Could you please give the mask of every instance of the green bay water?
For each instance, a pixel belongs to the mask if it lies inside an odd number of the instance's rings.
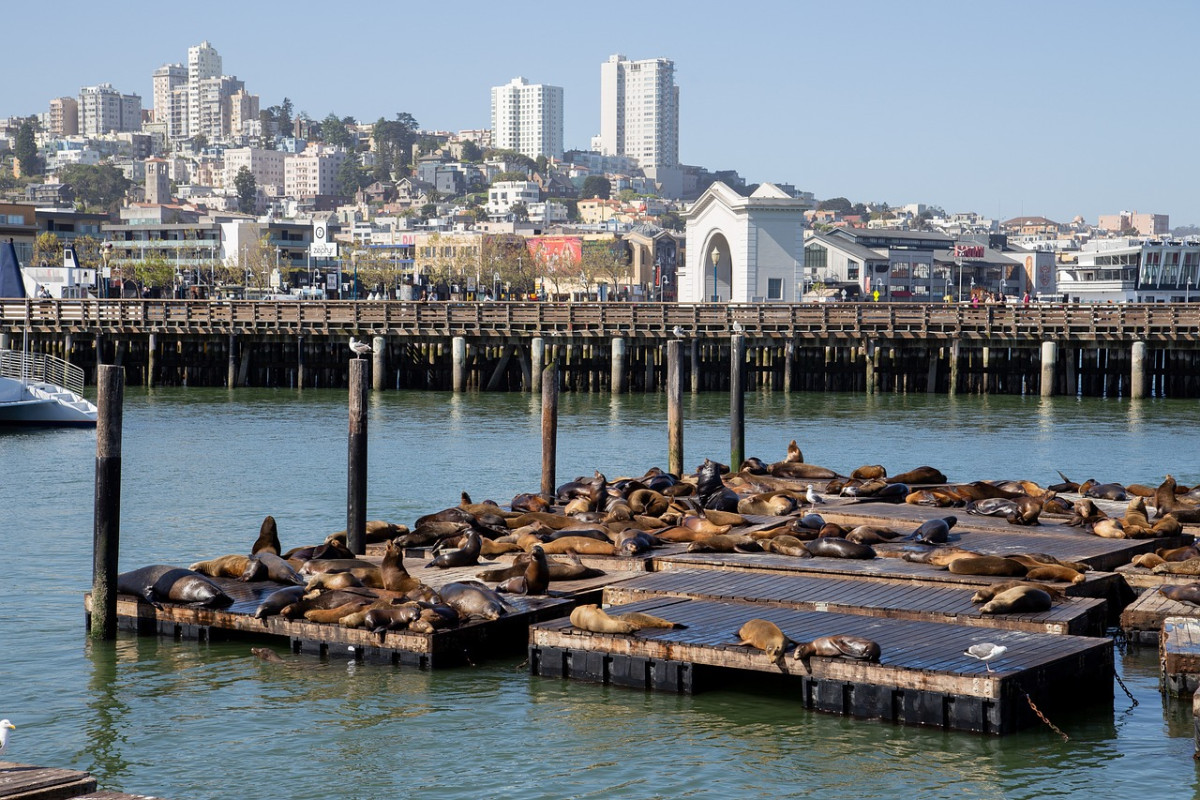
[[[746,688],[680,697],[530,677],[518,658],[433,673],[302,657],[271,665],[252,657],[246,643],[211,645],[121,634],[115,643],[91,643],[86,636],[81,596],[90,586],[94,431],[0,432],[0,714],[17,724],[7,759],[91,771],[102,787],[181,800],[209,798],[545,798],[808,797],[1033,798],[1081,796],[1171,798],[1196,796],[1190,705],[1159,696],[1155,648],[1117,653],[1118,671],[1140,704],[1135,708],[1117,686],[1113,704],[1054,716],[1069,743],[1042,726],[1002,739],[903,727],[806,711],[788,697]],[[265,514],[275,515],[284,547],[316,542],[345,524],[347,410],[344,391],[130,389],[126,397],[123,446],[121,570],[247,551]],[[1168,470],[1187,485],[1200,482],[1194,401],[752,393],[746,395],[746,452],[769,461],[783,459],[788,440],[797,439],[807,460],[844,471],[880,462],[893,473],[929,463],[953,479],[1029,478],[1045,485],[1067,477],[1158,484]],[[458,503],[459,491],[503,502],[540,486],[540,407],[526,395],[386,392],[370,398],[369,516],[411,524],[419,515]],[[666,464],[665,398],[660,395],[563,395],[560,400],[559,482],[599,469],[611,478]],[[706,457],[729,460],[728,395],[685,396],[685,465],[691,470]]]

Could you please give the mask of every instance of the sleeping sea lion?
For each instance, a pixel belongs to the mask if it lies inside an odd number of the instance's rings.
[[[161,602],[168,602],[215,608],[231,605],[233,601],[210,577],[194,571],[167,565],[151,565],[117,575],[117,593],[136,595],[156,607],[161,607]]]
[[[1032,581],[1058,581],[1076,584],[1084,582],[1086,579],[1084,575],[1077,571],[1068,567],[1053,565],[1048,565],[1030,569],[1025,576]]]
[[[799,660],[813,656],[830,657],[845,657],[860,660],[879,662],[881,655],[881,648],[877,642],[861,637],[845,635],[819,637],[808,643],[798,644],[793,653],[793,658]]]
[[[842,538],[834,537],[821,537],[805,543],[805,547],[815,556],[849,559],[872,559],[876,557],[875,549],[867,545],[857,544]]]
[[[998,614],[1047,611],[1052,607],[1052,597],[1043,590],[1024,585],[1008,589],[998,593],[980,607],[979,612],[983,614]]]
[[[628,612],[617,615],[616,619],[629,623],[637,630],[649,628],[654,629],[685,629],[689,626],[680,623],[672,622],[665,619],[641,612]]]
[[[243,582],[262,581],[272,581],[285,584],[302,585],[306,582],[288,562],[280,556],[267,551],[262,551],[251,556],[248,560],[243,572],[239,577]]]
[[[966,575],[980,575],[1018,577],[1026,574],[1028,569],[1025,565],[1015,560],[998,556],[988,555],[973,557],[959,558],[949,564],[948,568],[951,573]]]
[[[738,644],[744,646],[750,646],[764,651],[775,662],[781,661],[788,646],[795,643],[783,633],[778,626],[768,620],[758,619],[751,619],[742,625],[737,632]]]
[[[1169,599],[1196,605],[1200,605],[1200,583],[1194,583],[1182,585],[1166,585],[1159,587],[1159,592]]]
[[[909,471],[887,478],[887,483],[924,484],[947,484],[946,476],[934,467],[922,466]]]
[[[188,568],[192,570],[211,577],[220,577],[239,578],[245,569],[249,560],[246,556],[233,554],[191,564]]]
[[[255,619],[263,619],[270,616],[279,614],[282,609],[301,600],[307,590],[300,586],[289,586],[277,590],[266,596],[260,603],[253,615]]]
[[[1020,587],[1029,587],[1038,589],[1047,593],[1055,601],[1063,600],[1065,596],[1061,590],[1045,584],[1022,581],[1009,581],[981,588],[975,592],[972,598],[972,603],[979,604],[985,603],[991,600],[997,595],[1007,590]]]
[[[577,606],[570,615],[569,620],[573,626],[582,630],[596,633],[617,634],[632,634],[638,629],[633,623],[609,616],[605,611],[595,604]]]
[[[434,568],[445,569],[478,564],[482,546],[482,537],[473,530],[467,533],[464,541],[458,548],[442,552],[425,566]]]

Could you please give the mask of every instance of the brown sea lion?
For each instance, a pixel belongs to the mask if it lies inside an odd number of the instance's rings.
[[[273,516],[267,514],[260,527],[260,534],[252,546],[251,553],[253,555],[263,551],[270,552],[276,555],[281,554],[282,550],[278,536],[276,521]]]
[[[515,512],[547,512],[550,507],[549,501],[540,495],[529,493],[523,493],[515,496],[510,503],[510,508]]]
[[[391,630],[402,630],[421,617],[422,607],[416,603],[406,603],[398,605],[378,608],[373,608],[366,612],[362,626],[374,633],[380,633]]]
[[[789,442],[786,451],[785,462],[796,463],[802,463],[804,459],[802,452],[795,439],[794,439]]]
[[[794,642],[783,633],[777,625],[767,620],[759,619],[751,619],[742,625],[737,632],[739,645],[753,647],[764,651],[771,660],[778,662],[782,659],[787,648]]]
[[[816,479],[832,479],[838,477],[838,473],[830,468],[801,462],[777,462],[769,466],[769,471],[772,476],[782,478],[815,480]]]
[[[927,466],[921,466],[912,470],[887,478],[887,483],[922,484],[947,484],[946,476],[935,468]]]
[[[427,568],[445,569],[478,564],[482,546],[482,539],[476,531],[470,531],[466,536],[464,542],[457,548],[442,552],[427,564]]]
[[[674,622],[655,616],[639,612],[627,612],[618,615],[614,618],[634,625],[636,630],[645,629],[685,629],[689,626],[680,623]]]
[[[1183,531],[1183,527],[1179,519],[1173,514],[1168,514],[1153,523],[1151,530],[1155,536],[1164,537],[1179,536]]]
[[[1161,548],[1155,551],[1164,561],[1171,562],[1177,562],[1184,561],[1196,558],[1200,558],[1200,549],[1195,545],[1186,545],[1188,546],[1173,548]]]
[[[1128,498],[1128,494],[1123,485],[1115,483],[1098,484],[1094,483],[1091,486],[1081,485],[1079,492],[1083,496],[1091,498],[1112,500],[1125,502]]]
[[[306,581],[285,559],[268,551],[263,551],[251,556],[248,560],[243,572],[239,577],[243,582],[264,581],[272,581],[286,584],[303,585]]]
[[[919,543],[939,545],[944,544],[949,540],[949,531],[956,523],[958,519],[954,516],[946,516],[946,517],[927,520],[917,527],[909,537]]]
[[[902,534],[889,528],[866,525],[860,525],[847,533],[845,537],[848,540],[858,544],[873,545],[899,538]]]
[[[250,652],[257,657],[269,663],[285,663],[283,659],[271,649],[266,647],[251,648]]]
[[[765,540],[761,540],[760,543],[766,551],[783,555],[800,558],[811,558],[812,554],[801,540],[793,536],[785,534]]]
[[[950,573],[966,575],[982,575],[1016,577],[1024,576],[1028,570],[1026,566],[1018,561],[998,556],[986,555],[974,557],[954,559],[948,566]]]
[[[1031,587],[1045,592],[1055,601],[1063,600],[1065,596],[1061,590],[1045,584],[1022,581],[1009,581],[981,588],[975,592],[972,598],[972,603],[978,604],[985,603],[991,600],[997,595],[1007,590],[1020,587]]]
[[[218,577],[239,578],[244,571],[249,560],[246,556],[233,554],[191,564],[188,568],[192,570],[211,577]]]
[[[288,586],[270,593],[262,600],[252,616],[257,619],[263,619],[267,617],[279,614],[282,609],[301,600],[306,591],[305,587],[297,586]]]
[[[704,524],[708,524],[719,528],[727,526],[737,526],[749,524],[747,520],[739,514],[715,509],[709,509],[704,511],[702,516],[689,514],[684,516],[680,523],[689,527]],[[717,532],[728,532],[726,531],[713,531]],[[695,528],[702,531],[702,528]]]
[[[1072,518],[1064,524],[1069,526],[1089,528],[1097,522],[1107,518],[1107,514],[1098,508],[1092,500],[1083,498],[1074,503],[1072,509]]]
[[[571,613],[569,619],[571,624],[578,629],[590,632],[610,634],[631,634],[639,630],[633,623],[610,616],[596,604],[589,604],[576,607]]]
[[[1066,566],[1048,565],[1033,568],[1028,571],[1025,577],[1032,581],[1068,582],[1074,584],[1083,583],[1086,579],[1083,574]]]
[[[1091,524],[1087,530],[1093,534],[1102,538],[1117,539],[1121,539],[1126,538],[1125,534],[1121,521],[1117,519],[1104,518],[1098,520]]]
[[[1195,605],[1200,605],[1200,583],[1193,583],[1182,585],[1166,585],[1159,587],[1159,592],[1169,599],[1180,602],[1183,602]]]
[[[1195,558],[1182,561],[1160,561],[1150,569],[1155,574],[1200,575],[1200,558]],[[1144,554],[1150,558],[1157,558],[1152,554]]]
[[[311,609],[304,612],[303,618],[308,621],[326,624],[336,624],[342,619],[363,609],[370,605],[369,601],[364,599],[354,601],[329,609]]]
[[[307,596],[284,607],[280,610],[279,615],[289,619],[302,619],[307,611],[319,609],[330,609],[364,600],[369,603],[379,598],[368,590],[364,589],[346,589],[323,592],[312,596]]]
[[[1049,610],[1052,605],[1052,598],[1047,592],[1026,585],[1007,589],[997,594],[979,608],[980,614],[1034,613]]]
[[[1041,566],[1060,566],[1069,568],[1081,573],[1091,572],[1092,567],[1084,563],[1062,559],[1044,553],[1030,552],[1031,553],[1006,554],[1006,558],[1018,561],[1029,568],[1035,568]]]
[[[610,556],[616,554],[616,546],[610,542],[604,542],[581,536],[568,536],[549,542],[530,542],[526,548],[527,552],[531,552],[534,546],[542,546],[546,554],[559,554],[571,551],[585,555],[595,555]]]
[[[983,554],[952,546],[940,546],[921,552],[908,552],[903,555],[904,560],[913,563],[924,563],[939,567],[947,567],[955,560],[962,558],[970,558],[979,557]]]
[[[144,599],[155,607],[161,607],[162,602],[186,604],[198,607],[220,608],[232,604],[233,600],[209,577],[194,571],[166,565],[151,565],[117,575],[117,593],[134,595]]]
[[[758,542],[748,535],[744,534],[727,534],[725,535],[711,536],[691,543],[687,548],[688,552],[707,553],[761,552],[763,548]]]
[[[1127,538],[1153,538],[1155,534],[1149,521],[1144,499],[1136,495],[1127,505],[1124,516],[1120,519]]]
[[[403,562],[403,550],[394,540],[388,542],[379,569],[379,573],[381,588],[390,591],[406,593],[421,587],[421,581],[409,574]]]
[[[511,608],[499,594],[480,583],[469,581],[462,581],[445,584],[438,591],[444,603],[454,609],[461,617],[488,620],[494,620],[508,613]]]
[[[407,526],[382,520],[370,520],[365,523],[364,538],[364,543],[381,543],[398,536],[405,535],[411,532]],[[337,542],[344,546],[347,542],[347,533],[345,529],[326,536],[326,542]]]
[[[328,590],[341,589],[359,587],[363,585],[360,579],[351,572],[341,572],[337,573],[322,573],[310,576],[305,585],[307,592],[319,589]]]
[[[866,480],[886,478],[886,469],[881,465],[864,465],[854,470],[850,475],[851,479]]]
[[[881,648],[877,642],[861,637],[845,635],[819,637],[808,643],[799,643],[793,652],[793,658],[799,660],[813,656],[828,657],[845,657],[863,661],[879,662],[881,655]]]
[[[738,513],[743,515],[747,514],[767,516],[786,516],[795,511],[798,506],[795,497],[783,492],[769,492],[755,495],[740,499],[737,505]]]
[[[835,523],[828,522],[817,532],[817,538],[846,538],[846,535],[849,531],[842,526]]]
[[[1152,569],[1158,565],[1166,563],[1162,557],[1154,553],[1144,553],[1135,556],[1131,561],[1132,566],[1148,569]]]
[[[654,533],[661,541],[675,543],[687,543],[699,541],[717,534],[701,533],[682,526],[674,526],[659,530]]]

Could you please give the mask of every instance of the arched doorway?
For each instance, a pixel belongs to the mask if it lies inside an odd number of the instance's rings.
[[[725,235],[719,232],[712,232],[702,252],[701,266],[704,270],[704,300],[711,302],[729,302],[732,297],[732,249]]]

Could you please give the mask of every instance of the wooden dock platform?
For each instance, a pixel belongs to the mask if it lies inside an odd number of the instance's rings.
[[[1158,644],[1166,619],[1173,617],[1182,618],[1200,619],[1200,607],[1186,603],[1169,599],[1155,589],[1146,591],[1123,610],[1120,616],[1120,629],[1129,640],[1146,644]],[[1185,583],[1189,580],[1178,580],[1173,583]]]
[[[50,768],[14,762],[0,761],[0,800],[63,800],[70,797],[79,800],[158,800],[148,795],[136,795],[97,789],[97,780],[87,772],[55,768]]]
[[[1159,586],[1189,582],[1197,579],[1189,576],[1166,574],[1156,574],[1146,568],[1127,564],[1117,568],[1115,572],[1121,576],[1135,593],[1141,594],[1147,591],[1157,590]]]
[[[581,632],[564,619],[536,624],[530,629],[530,673],[540,676],[569,678],[637,688],[690,693],[717,686],[726,688],[740,674],[761,684],[764,675],[783,676],[786,694],[805,708],[902,723],[997,734],[1010,733],[1036,721],[1026,696],[1047,714],[1064,703],[1112,704],[1113,644],[1106,639],[972,628],[967,626],[792,609],[766,605],[673,598],[658,598],[609,609],[612,614],[636,609],[688,625],[686,629],[642,631],[633,636]],[[737,645],[735,631],[752,617],[770,620],[798,642],[833,634],[862,636],[879,642],[883,654],[880,663],[814,657],[804,662],[786,656],[778,665],[760,651]],[[993,673],[962,651],[984,641],[1007,646],[1008,652],[992,662]]]
[[[197,608],[167,603],[157,609],[138,597],[119,594],[117,603],[118,627],[141,634],[210,641],[244,638],[283,641],[296,653],[349,657],[361,662],[413,666],[426,670],[454,666],[520,651],[526,642],[529,623],[565,616],[580,602],[600,602],[603,586],[631,577],[631,573],[612,573],[584,580],[551,583],[550,595],[543,597],[505,596],[514,610],[494,621],[472,621],[452,628],[427,634],[394,630],[381,635],[364,630],[274,616],[259,620],[252,616],[263,598],[283,585],[269,581],[244,583],[237,579],[213,578],[236,602],[224,609]],[[421,561],[405,564],[412,574],[435,588],[453,581],[471,579],[482,567],[465,567],[447,570],[426,569]],[[85,609],[90,613],[91,595],[85,596]]]
[[[1048,611],[1039,613],[984,615],[979,612],[981,606],[971,602],[973,589],[916,585],[912,581],[892,580],[861,581],[820,575],[767,574],[703,570],[676,570],[633,578],[604,589],[605,605],[623,605],[644,600],[672,596],[706,600],[750,602],[809,611],[826,611],[891,619],[904,619],[955,623],[975,627],[1057,634],[1103,636],[1107,617],[1105,602],[1095,598],[1065,598]]]
[[[1162,686],[1169,694],[1186,697],[1193,695],[1200,686],[1200,619],[1193,617],[1169,617],[1164,620],[1160,642],[1160,658]]]

